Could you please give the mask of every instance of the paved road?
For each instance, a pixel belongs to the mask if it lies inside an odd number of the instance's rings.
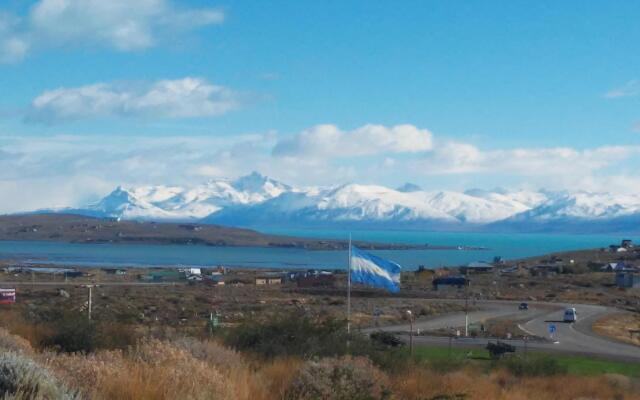
[[[602,316],[622,312],[615,308],[593,305],[529,302],[529,311],[521,311],[517,309],[518,302],[487,301],[476,303],[476,309],[468,314],[470,323],[499,318],[511,319],[518,323],[522,330],[544,339],[532,340],[527,341],[527,348],[538,350],[557,351],[637,361],[640,360],[640,347],[615,341],[595,334],[591,328],[593,323]],[[445,329],[460,329],[463,333],[464,321],[464,312],[457,312],[415,322],[413,330],[430,331]],[[417,344],[448,345],[450,338],[419,335],[414,338]],[[486,346],[489,339],[460,338],[452,341],[453,346]],[[576,307],[579,320],[575,323],[562,323],[564,307]],[[406,336],[409,330],[409,324],[383,327],[378,329],[399,333]],[[558,343],[554,343],[549,337],[548,328],[549,324],[555,324],[557,331],[555,338]],[[524,347],[524,340],[513,340],[509,342],[517,347]],[[369,329],[364,332],[370,332],[377,329]]]
[[[4,282],[0,281],[0,287],[38,286],[82,286],[87,285],[110,286],[183,286],[187,283],[173,282],[149,282],[127,281],[123,281],[119,282],[115,281],[97,282],[58,281],[36,281],[32,282],[26,281],[10,281]]]

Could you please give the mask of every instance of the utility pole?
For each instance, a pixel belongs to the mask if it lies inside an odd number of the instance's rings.
[[[466,279],[465,286],[465,337],[468,337],[468,323],[469,325],[468,316],[468,301],[469,293],[468,288],[470,285],[470,283],[468,279],[468,270],[466,270],[465,273],[465,281]]]
[[[410,333],[409,337],[410,339],[409,344],[410,350],[410,354],[413,355],[413,315],[411,311],[412,310],[407,310],[407,314],[409,318],[410,324]]]
[[[88,285],[89,292],[88,303],[88,319],[91,320],[92,308],[92,285]]]

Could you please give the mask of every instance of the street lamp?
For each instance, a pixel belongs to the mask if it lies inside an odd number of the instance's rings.
[[[406,312],[408,316],[410,323],[410,354],[413,354],[413,315],[411,310],[407,310]]]

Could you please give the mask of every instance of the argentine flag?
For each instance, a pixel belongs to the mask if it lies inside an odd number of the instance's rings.
[[[358,282],[370,286],[386,289],[394,293],[399,291],[400,287],[400,276],[401,266],[393,262],[381,258],[363,251],[352,245],[351,250],[350,276],[352,282]]]

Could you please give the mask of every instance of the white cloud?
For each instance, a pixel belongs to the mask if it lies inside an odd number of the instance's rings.
[[[121,51],[132,51],[144,49],[155,45],[160,40],[181,31],[186,31],[209,25],[222,23],[224,19],[223,11],[212,8],[193,9],[177,7],[169,0],[40,0],[35,3],[26,17],[21,19],[7,14],[0,15],[0,62],[14,62],[24,57],[30,48],[39,47],[64,46],[98,46],[112,48]]]
[[[177,118],[204,117],[221,115],[239,107],[239,96],[231,90],[221,86],[214,85],[203,79],[189,77],[176,80],[162,80],[148,85],[130,85],[101,83],[73,88],[61,88],[44,92],[33,100],[26,119],[35,122],[52,123],[62,121],[101,117],[154,117]]]
[[[485,174],[489,173],[518,175],[523,176],[551,176],[561,174],[566,175],[581,176],[613,165],[640,153],[640,146],[604,146],[591,149],[579,150],[566,147],[538,148],[525,148],[486,150],[482,150],[470,144],[457,142],[447,142],[435,147],[434,151],[425,155],[417,164],[424,173],[430,175],[453,174]]]
[[[640,146],[604,146],[580,150],[571,147],[483,149],[468,143],[435,140],[420,153],[409,154],[405,145],[391,144],[384,149],[380,147],[367,148],[354,153],[368,155],[364,157],[345,157],[345,152],[332,147],[338,154],[312,152],[313,156],[274,156],[274,149],[285,141],[274,132],[233,136],[142,136],[134,135],[0,136],[0,212],[13,212],[53,206],[78,206],[98,199],[118,185],[197,185],[210,178],[235,177],[255,170],[297,186],[334,185],[349,182],[380,184],[395,188],[408,180],[428,189],[463,190],[476,187],[490,189],[499,186],[509,188],[537,188],[639,193],[640,181],[636,176],[640,151]],[[341,137],[354,133],[340,131],[338,143],[343,145],[354,139]]]
[[[612,89],[603,95],[607,98],[615,98],[635,96],[640,94],[640,80],[634,79],[629,81],[623,85],[617,88]]]
[[[273,151],[274,156],[297,157],[334,158],[373,155],[384,153],[414,153],[430,150],[432,146],[432,133],[425,129],[420,129],[412,125],[398,125],[391,127],[369,124],[351,131],[343,131],[334,125],[325,124],[315,126],[291,137],[286,138],[278,142]]]
[[[0,12],[0,63],[12,63],[21,60],[27,52],[29,45],[25,40],[14,33],[15,29],[19,25],[20,21],[18,18],[9,14]]]

